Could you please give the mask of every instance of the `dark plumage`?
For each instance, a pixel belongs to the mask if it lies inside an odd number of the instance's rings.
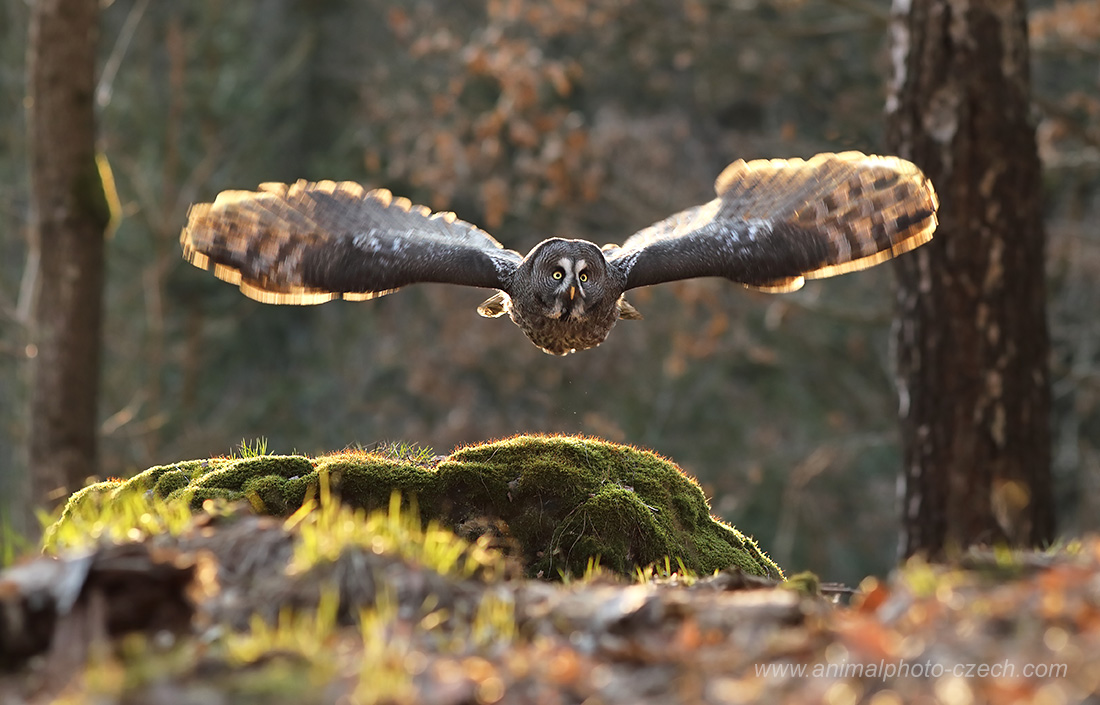
[[[211,204],[192,205],[181,239],[185,259],[237,285],[248,296],[267,303],[312,304],[338,298],[363,301],[417,282],[438,282],[499,289],[477,309],[485,317],[507,314],[544,351],[560,355],[600,345],[619,318],[641,318],[622,296],[628,289],[688,278],[716,276],[769,292],[794,291],[808,278],[826,277],[868,267],[928,242],[936,226],[937,199],[931,183],[915,165],[901,159],[850,153],[817,155],[811,159],[737,161],[726,168],[716,181],[717,199],[676,214],[631,236],[620,246],[550,237],[537,245],[525,256],[504,248],[487,233],[449,213],[433,213],[385,190],[367,191],[355,183],[262,184],[258,192],[226,191]]]

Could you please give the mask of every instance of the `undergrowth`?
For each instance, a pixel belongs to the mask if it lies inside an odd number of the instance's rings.
[[[382,581],[373,603],[352,611],[353,624],[340,623],[341,596],[335,586],[322,587],[318,603],[311,607],[283,607],[271,622],[255,614],[244,631],[213,629],[200,650],[186,640],[166,651],[144,636],[129,636],[123,649],[95,654],[62,700],[76,704],[132,697],[167,677],[188,679],[217,660],[233,669],[234,681],[220,685],[239,702],[317,702],[318,689],[339,680],[349,683],[352,703],[410,703],[415,695],[412,664],[427,644],[436,653],[462,658],[489,649],[507,648],[519,638],[513,593],[496,581],[504,574],[504,558],[481,541],[471,543],[433,523],[423,525],[415,508],[402,507],[401,497],[394,492],[388,508],[369,512],[342,504],[323,479],[318,494],[283,522],[294,538],[293,555],[287,567],[288,580],[323,563],[333,563],[351,549],[399,557],[410,566],[425,567],[457,580],[477,577],[485,587],[474,612],[463,619],[434,603],[431,595],[414,614],[402,614],[389,586]],[[140,541],[154,534],[186,532],[192,516],[185,502],[167,502],[142,493],[123,493],[108,502],[85,502],[74,508],[69,520],[50,537],[50,551],[85,547],[104,542]],[[217,510],[211,500],[206,507]]]
[[[165,534],[178,536],[191,524],[192,512],[187,503],[164,500],[151,493],[133,489],[122,489],[108,501],[96,501],[90,497],[82,502],[76,493],[66,509],[66,521],[53,523],[46,530],[43,542],[44,553],[56,554],[63,550],[90,548],[103,543],[138,542],[151,536]]]
[[[496,578],[504,573],[504,561],[501,555],[488,547],[488,536],[472,543],[460,538],[434,521],[423,524],[414,502],[408,509],[403,509],[401,495],[395,492],[391,494],[388,510],[368,512],[342,504],[330,491],[326,474],[321,474],[319,499],[307,499],[300,508],[286,520],[286,527],[295,531],[296,539],[293,556],[288,569],[289,574],[303,573],[319,563],[335,561],[344,551],[354,547],[364,548],[374,553],[396,556],[406,561],[429,568],[440,574],[463,578],[477,574],[486,578]]]

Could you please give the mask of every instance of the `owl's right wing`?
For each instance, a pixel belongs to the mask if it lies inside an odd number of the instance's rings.
[[[809,159],[738,161],[726,168],[716,181],[717,198],[705,204],[682,211],[631,236],[620,246],[604,246],[608,261],[625,276],[626,289],[693,277],[720,276],[768,292],[792,291],[802,286],[805,278],[821,278],[866,268],[930,241],[936,226],[937,197],[930,181],[915,165],[900,158],[849,153],[821,154]]]
[[[292,185],[265,183],[256,191],[225,191],[212,202],[192,205],[180,237],[184,257],[193,264],[239,286],[244,294],[261,302],[281,304],[315,304],[334,299],[362,300],[384,295],[406,285],[425,281],[507,289],[521,257],[517,252],[506,249],[489,234],[449,213],[434,213],[382,189],[367,191],[357,183],[324,181],[315,183],[300,181]]]

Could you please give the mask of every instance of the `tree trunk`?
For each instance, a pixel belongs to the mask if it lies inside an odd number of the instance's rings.
[[[938,190],[941,204],[939,227],[932,243],[896,261],[899,283],[895,336],[900,413],[904,455],[903,554],[942,555],[944,549],[979,544],[1039,545],[1051,540],[1053,532],[1050,462],[1048,335],[1045,313],[1044,244],[1040,207],[1041,175],[1034,130],[1029,120],[1029,64],[1025,2],[1016,0],[895,0],[891,32],[895,74],[887,106],[889,148],[923,167]]]
[[[28,127],[31,191],[31,247],[39,262],[32,320],[31,400],[28,457],[34,503],[57,502],[96,472],[97,399],[100,355],[105,231],[110,217],[95,157],[94,95],[98,0],[39,0],[33,4],[28,45]]]

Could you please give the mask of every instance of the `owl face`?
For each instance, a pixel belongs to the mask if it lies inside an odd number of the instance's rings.
[[[586,318],[592,311],[601,309],[606,297],[607,279],[607,265],[603,253],[590,242],[554,238],[541,244],[531,259],[532,268],[531,279],[535,296],[543,308],[542,314],[552,320],[578,320]]]

